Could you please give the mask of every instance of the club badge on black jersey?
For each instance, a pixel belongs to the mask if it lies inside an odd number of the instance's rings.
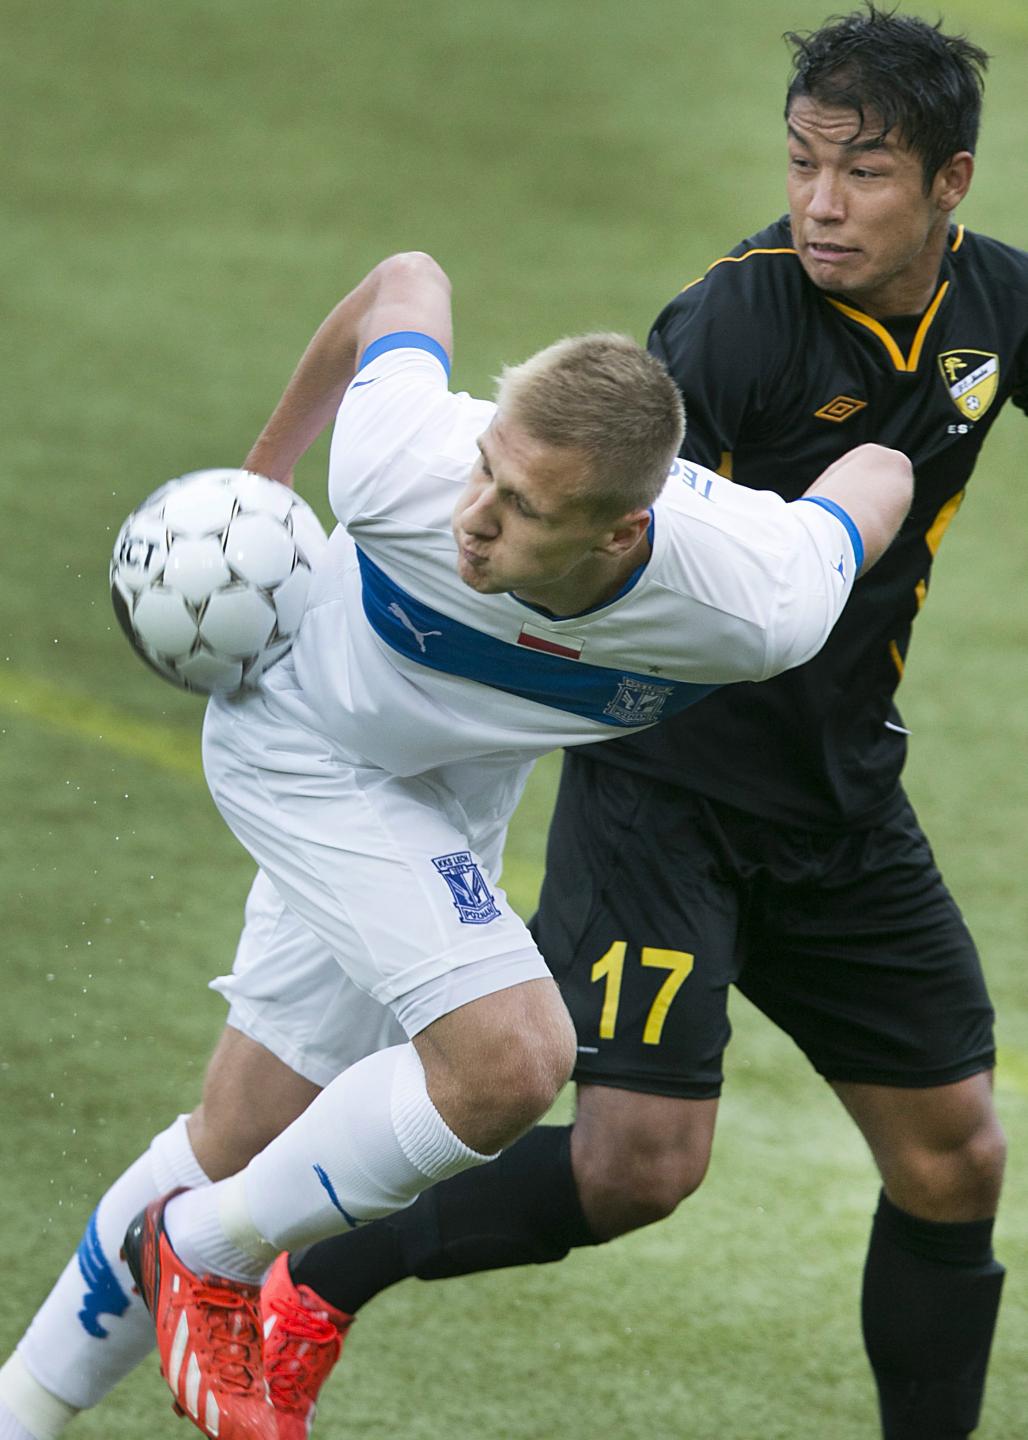
[[[999,357],[994,353],[971,349],[943,351],[938,357],[938,364],[953,403],[966,419],[976,421],[982,417],[995,399],[999,383]]]

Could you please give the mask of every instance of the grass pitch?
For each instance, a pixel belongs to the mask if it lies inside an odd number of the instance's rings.
[[[238,463],[326,309],[380,256],[400,248],[430,249],[455,279],[458,385],[482,391],[499,367],[561,334],[608,326],[642,336],[674,290],[783,208],[783,29],[816,25],[828,8],[803,0],[563,4],[463,0],[378,3],[86,0],[60,6],[1,0],[0,103],[5,135],[5,349],[0,724],[5,992],[0,1014],[2,1116],[0,1348],[5,1354],[76,1243],[97,1195],[177,1111],[190,1108],[224,1012],[204,981],[229,963],[251,866],[207,800],[196,757],[200,704],[162,684],[134,660],[114,624],[106,591],[107,554],[123,514],[164,478],[196,467]],[[555,1266],[390,1291],[366,1309],[319,1415],[319,1435],[591,1440],[601,1433],[674,1440],[865,1440],[876,1433],[872,1389],[858,1337],[858,1277],[877,1184],[857,1134],[787,1042],[739,1000],[714,1165],[704,1189],[666,1223]],[[946,537],[900,697],[913,737],[908,785],[983,950],[1000,1016],[999,1097],[1012,1159],[996,1245],[1009,1270],[981,1439],[1014,1440],[1025,1432],[1028,1334],[1028,1014],[1023,977],[1028,796],[1022,474],[1023,427],[1011,413],[995,429],[959,520]],[[957,1],[945,15],[994,53],[978,179],[961,217],[970,225],[1024,244],[1022,95],[1028,24],[1018,0]],[[83,1440],[120,1433],[183,1437],[152,1361],[74,1428]],[[541,764],[512,833],[506,884],[520,907],[533,906],[555,767]],[[299,486],[324,514],[324,446],[304,465]]]

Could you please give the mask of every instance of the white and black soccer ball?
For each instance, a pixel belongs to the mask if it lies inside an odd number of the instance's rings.
[[[205,693],[230,693],[255,684],[259,676],[290,649],[303,613],[313,566],[328,542],[314,510],[288,486],[240,469],[210,469],[191,473],[164,484],[126,518],[115,543],[110,568],[111,595],[117,618],[138,655],[165,678],[187,690]]]

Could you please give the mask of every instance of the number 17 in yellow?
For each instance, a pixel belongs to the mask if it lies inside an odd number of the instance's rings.
[[[690,953],[654,947],[642,947],[640,964],[669,971],[651,1006],[643,1032],[643,1043],[656,1045],[660,1043],[667,1014],[680,988],[693,969],[695,956]],[[591,978],[593,982],[605,980],[604,1000],[599,1023],[599,1038],[612,1039],[615,1033],[627,947],[627,941],[616,941],[592,967]]]

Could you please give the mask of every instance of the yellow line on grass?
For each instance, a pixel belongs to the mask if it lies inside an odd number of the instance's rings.
[[[0,711],[44,724],[50,729],[90,743],[106,745],[122,755],[144,760],[168,771],[195,779],[202,778],[198,736],[185,736],[178,730],[152,722],[136,721],[88,696],[21,673],[0,669]]]

